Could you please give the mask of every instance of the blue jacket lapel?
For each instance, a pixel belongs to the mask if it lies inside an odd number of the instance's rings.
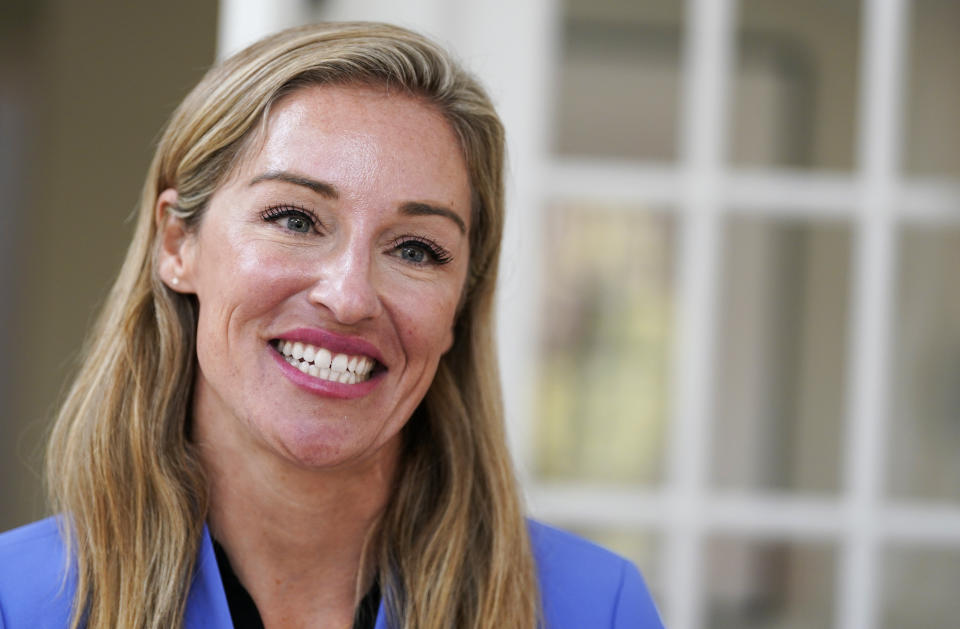
[[[185,613],[184,629],[234,629],[209,532],[205,524],[193,581],[188,597]]]

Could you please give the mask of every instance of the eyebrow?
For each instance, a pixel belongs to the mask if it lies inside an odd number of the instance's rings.
[[[466,234],[466,226],[462,218],[457,214],[448,208],[440,206],[436,206],[420,202],[410,202],[402,204],[399,211],[404,215],[413,216],[443,216],[453,221],[458,227],[462,234]]]
[[[339,191],[331,184],[286,171],[269,171],[254,177],[248,185],[252,186],[265,181],[279,181],[305,187],[322,196],[332,199],[339,199]],[[408,202],[400,205],[400,213],[409,216],[440,216],[448,218],[456,224],[462,234],[467,234],[466,224],[458,214],[448,208],[421,202]]]
[[[271,171],[258,175],[249,182],[250,187],[264,181],[279,181],[305,187],[320,195],[331,199],[335,199],[339,198],[339,194],[335,186],[331,184],[311,179],[307,177],[286,171]]]

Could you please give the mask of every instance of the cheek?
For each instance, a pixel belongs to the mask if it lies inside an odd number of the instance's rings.
[[[247,240],[231,243],[223,258],[222,263],[217,265],[222,270],[224,275],[221,279],[238,278],[258,282],[286,284],[290,282],[302,280],[306,273],[305,262],[308,257],[303,252],[291,247],[277,244],[268,240]]]
[[[453,339],[453,326],[459,294],[451,291],[409,291],[396,296],[392,308],[403,343],[410,358],[417,357],[431,361],[439,360],[440,356],[449,349]]]
[[[258,313],[262,312],[302,290],[309,278],[305,270],[298,267],[297,258],[288,251],[258,241],[236,242],[225,241],[218,247],[206,250],[200,260],[200,280],[197,287],[197,295],[200,306],[200,322],[206,331],[223,335],[226,327],[243,324]]]

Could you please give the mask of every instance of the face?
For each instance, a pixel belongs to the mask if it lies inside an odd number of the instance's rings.
[[[396,446],[400,431],[427,391],[443,353],[452,345],[454,319],[468,268],[471,194],[464,159],[452,130],[440,114],[418,100],[381,89],[327,86],[304,88],[284,98],[272,110],[262,139],[215,193],[197,229],[178,235],[183,226],[171,218],[164,231],[160,273],[172,289],[196,294],[199,304],[197,339],[198,366],[194,422],[205,423],[207,439],[227,432],[250,447],[301,466],[332,467],[374,461]]]

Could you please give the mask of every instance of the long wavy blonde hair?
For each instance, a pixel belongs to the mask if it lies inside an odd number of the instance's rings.
[[[85,622],[89,628],[180,628],[208,507],[207,483],[190,436],[189,411],[195,374],[196,299],[167,290],[157,275],[158,234],[153,208],[162,189],[178,190],[178,214],[195,227],[215,189],[237,162],[277,99],[308,84],[375,84],[414,95],[441,111],[460,140],[473,192],[469,272],[452,348],[442,359],[432,386],[405,429],[405,448],[393,495],[370,539],[391,625],[396,629],[509,628],[533,629],[539,620],[539,597],[530,545],[505,437],[492,329],[493,301],[503,220],[503,128],[484,90],[431,41],[404,29],[370,22],[297,27],[264,39],[210,70],[174,113],[161,138],[144,185],[135,234],[120,273],[86,348],[84,361],[58,415],[49,446],[47,470],[53,507],[64,514],[64,536],[77,574],[72,627]]]

